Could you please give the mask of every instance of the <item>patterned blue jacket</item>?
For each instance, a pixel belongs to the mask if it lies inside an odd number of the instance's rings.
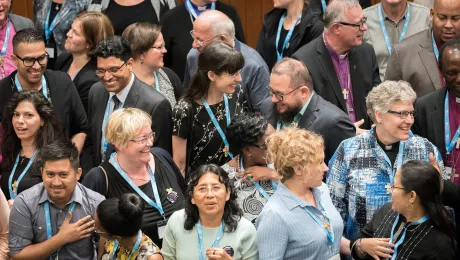
[[[343,236],[349,239],[353,238],[359,229],[364,227],[366,223],[370,221],[375,211],[376,211],[385,204],[391,201],[391,193],[388,187],[393,181],[397,169],[398,161],[404,163],[410,160],[421,160],[428,161],[428,153],[433,153],[440,168],[443,174],[444,179],[448,178],[441,156],[437,148],[430,142],[426,139],[409,133],[409,140],[400,142],[400,150],[404,151],[399,153],[393,166],[383,150],[378,144],[374,134],[375,128],[358,136],[347,139],[342,142],[329,162],[329,170],[327,181],[331,194],[331,198],[335,206],[340,213],[344,222],[344,231]]]

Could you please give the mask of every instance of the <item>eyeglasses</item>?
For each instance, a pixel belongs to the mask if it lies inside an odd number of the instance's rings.
[[[100,68],[96,69],[96,74],[100,77],[101,77],[105,76],[106,72],[109,72],[111,74],[117,73],[123,66],[127,64],[125,61],[121,66],[117,67],[112,67],[106,70],[107,69],[104,69]]]
[[[241,70],[238,70],[238,71],[232,74],[227,74],[234,79],[235,79],[241,74]]]
[[[111,236],[109,233],[100,231],[96,229],[94,229],[93,232],[94,234],[99,236],[102,235]]]
[[[267,148],[266,144],[261,145],[257,144],[253,144],[251,145],[265,151],[267,150]]]
[[[153,46],[149,48],[155,49],[159,51],[164,50],[162,49],[167,49],[165,47],[165,43],[164,43],[159,46]]]
[[[214,185],[210,187],[202,186],[198,187],[196,192],[198,193],[196,194],[205,195],[209,193],[207,192],[213,192],[211,193],[215,194],[219,192],[223,189],[220,185]]]
[[[358,29],[362,29],[360,28],[366,23],[367,19],[367,17],[364,17],[361,21],[355,24],[344,22],[337,22],[340,24],[348,26],[357,27]]]
[[[207,40],[202,41],[196,38],[196,36],[194,36],[193,31],[192,29],[190,32],[191,37],[201,46],[199,47],[203,47],[205,43],[206,43],[213,40],[218,37],[222,35],[220,34],[215,36]]]
[[[301,87],[303,86],[299,86],[295,88],[291,91],[287,93],[283,93],[275,91],[273,91],[269,86],[269,93],[272,97],[274,95],[279,101],[283,101],[284,97],[292,93]]]
[[[403,187],[399,187],[392,185],[390,187],[391,193],[392,191],[393,193],[394,189],[398,189],[405,190]]]
[[[153,142],[153,141],[155,137],[155,132],[152,132],[152,133],[145,137],[140,139],[136,139],[130,140],[129,141],[138,143],[139,144],[143,145],[147,145],[149,140],[150,141]]]
[[[415,110],[411,111],[399,111],[401,112],[391,110],[387,110],[387,113],[390,113],[398,116],[399,118],[404,119],[405,119],[410,115],[413,117],[411,118],[415,118],[416,114],[417,114]]]
[[[36,61],[37,63],[38,61],[39,65],[43,66],[47,65],[48,60],[49,56],[48,53],[46,53],[36,58],[32,57],[28,57],[22,58],[15,54],[14,55],[24,63],[22,64],[26,67],[33,67]]]

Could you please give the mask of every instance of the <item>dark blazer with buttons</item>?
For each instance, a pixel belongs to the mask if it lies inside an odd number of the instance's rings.
[[[154,89],[141,81],[132,74],[135,78],[132,86],[123,105],[124,108],[132,107],[141,109],[150,115],[152,119],[152,131],[155,132],[154,146],[162,148],[171,154],[172,150],[172,110],[169,101],[162,95]],[[86,149],[90,150],[92,159],[92,163],[87,161],[88,157],[85,158],[85,163],[84,167],[87,169],[97,166],[102,162],[101,152],[102,125],[107,102],[109,97],[109,93],[105,88],[102,83],[98,82],[92,86],[89,93],[88,106],[88,116],[90,124],[90,135],[86,138],[91,140],[87,142]],[[113,152],[114,148],[110,145],[107,151],[106,156]]]
[[[325,162],[327,166],[329,160],[335,152],[340,143],[344,140],[356,135],[355,128],[353,124],[345,113],[338,108],[315,93],[313,96],[297,126],[304,129],[315,132],[324,138],[325,146]],[[271,102],[271,96],[263,101],[261,108],[261,114],[268,119],[271,125],[276,128],[278,120],[276,106],[276,104]]]
[[[325,99],[338,107],[346,113],[348,113],[346,103],[342,93],[341,87],[329,51],[325,45],[322,34],[321,36],[312,41],[295,52],[292,57],[305,63],[313,80],[315,92]],[[356,116],[357,120],[365,119],[362,129],[370,129],[372,124],[370,119],[367,114],[366,109],[365,99],[367,95],[373,87],[381,83],[376,56],[373,47],[367,43],[363,43],[359,46],[351,49],[348,53],[353,96]]]

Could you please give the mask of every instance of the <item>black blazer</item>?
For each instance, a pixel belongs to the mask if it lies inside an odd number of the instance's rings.
[[[292,57],[305,63],[313,80],[315,92],[331,103],[337,106],[346,113],[348,113],[346,104],[336,72],[329,51],[325,45],[323,36],[320,36],[294,53]],[[370,129],[372,124],[370,119],[367,114],[366,109],[365,99],[367,95],[373,87],[381,83],[378,66],[375,53],[373,47],[366,43],[361,43],[363,44],[348,51],[351,76],[352,88],[356,117],[357,120],[365,119],[363,129]]]
[[[128,94],[125,102],[123,108],[132,107],[141,109],[150,115],[152,119],[152,131],[155,132],[154,146],[162,148],[171,154],[172,152],[172,110],[169,101],[162,95],[151,87],[142,82],[132,74],[135,78],[132,86]],[[109,92],[105,88],[100,81],[91,87],[89,94],[88,111],[91,131],[86,140],[92,139],[86,144],[87,148],[92,154],[92,165],[87,163],[88,157],[85,158],[85,168],[89,170],[91,166],[98,166],[102,160],[100,151],[101,149],[102,127],[103,120],[106,107],[109,96]],[[113,151],[113,147],[109,145],[106,155],[110,155]]]
[[[97,68],[97,62],[96,58],[92,58],[78,73],[74,78],[73,82],[76,87],[84,108],[87,115],[88,115],[88,97],[91,86],[99,81],[99,79],[95,72]],[[66,52],[59,55],[55,63],[55,70],[58,70],[67,73],[73,60],[72,54]]]
[[[323,136],[325,144],[325,163],[328,164],[330,158],[332,157],[340,143],[344,140],[356,135],[355,128],[353,124],[345,113],[329,102],[325,100],[320,96],[315,93],[312,98],[303,116],[298,123],[298,127],[315,132],[316,133]],[[271,101],[271,97],[267,97],[263,102],[261,106],[261,114],[268,119],[270,124],[276,128],[278,119],[277,114],[276,105]]]
[[[444,135],[445,131],[444,124],[444,102],[447,89],[446,88],[442,88],[424,96],[416,100],[414,107],[417,112],[417,116],[415,117],[414,124],[412,127],[413,133],[421,136],[428,139],[432,143],[437,147],[444,159],[446,154]]]

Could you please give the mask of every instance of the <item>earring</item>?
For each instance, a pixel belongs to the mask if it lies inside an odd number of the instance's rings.
[[[412,204],[413,203],[408,203],[407,205],[406,203],[406,208],[408,211],[412,211],[414,207]]]
[[[143,62],[145,61],[141,60],[141,64],[145,63]]]

